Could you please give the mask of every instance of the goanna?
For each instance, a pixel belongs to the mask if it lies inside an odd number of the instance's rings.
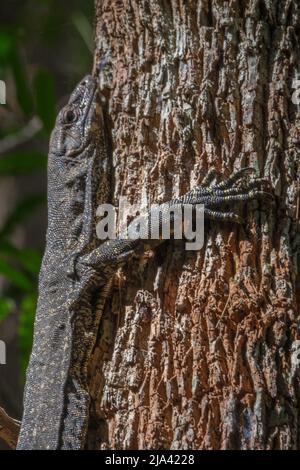
[[[111,168],[99,89],[96,79],[88,75],[76,88],[67,104],[58,115],[51,137],[48,164],[48,225],[46,247],[39,278],[39,296],[35,322],[33,347],[27,374],[24,401],[24,412],[17,449],[82,449],[85,445],[88,422],[90,401],[87,378],[87,367],[95,343],[104,305],[114,274],[118,268],[141,244],[142,240],[110,240],[101,244],[96,236],[95,221],[95,212],[98,205],[109,201],[110,194]],[[210,171],[202,184],[183,196],[170,201],[169,205],[204,204],[206,218],[240,223],[241,219],[233,212],[223,212],[223,207],[236,201],[245,201],[269,194],[259,187],[266,182],[260,178],[247,179],[253,169],[246,168],[234,174],[226,181],[215,183],[215,171]]]

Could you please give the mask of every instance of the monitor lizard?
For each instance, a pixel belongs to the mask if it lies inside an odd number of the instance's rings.
[[[67,105],[59,112],[50,140],[48,164],[48,225],[45,251],[39,277],[39,295],[34,330],[33,347],[27,372],[24,397],[24,411],[17,449],[83,449],[85,444],[88,422],[90,400],[87,379],[87,367],[95,343],[103,309],[114,275],[118,269],[142,244],[144,240],[114,239],[100,243],[96,236],[95,223],[95,214],[98,204],[109,201],[111,180],[111,167],[99,87],[96,77],[87,76],[78,85],[72,94]],[[224,205],[271,195],[260,188],[265,179],[256,177],[247,179],[253,168],[244,168],[220,183],[214,183],[216,172],[212,169],[201,184],[182,196],[169,201],[168,205],[204,204],[204,216],[210,219],[242,223],[242,219],[235,213],[223,211]]]

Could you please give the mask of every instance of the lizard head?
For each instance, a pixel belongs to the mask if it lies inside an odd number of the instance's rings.
[[[102,112],[102,101],[97,79],[91,76],[86,76],[77,86],[71,95],[67,104],[58,114],[55,126],[51,136],[48,163],[48,219],[56,238],[64,239],[66,233],[76,239],[82,228],[84,215],[88,221],[90,206],[86,202],[88,197],[95,208],[102,202],[107,202],[110,192],[110,154],[107,150],[107,132]],[[49,240],[53,237],[50,233]]]
[[[99,124],[103,120],[101,106],[100,95],[97,84],[97,80],[93,77],[88,75],[79,83],[71,95],[68,102],[59,113],[57,117],[55,126],[50,139],[50,152],[58,157],[69,158],[75,157],[83,151],[95,137],[92,135],[99,132]]]

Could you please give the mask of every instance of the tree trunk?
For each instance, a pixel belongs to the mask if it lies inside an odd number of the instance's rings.
[[[299,107],[292,101],[293,82],[300,70],[300,6],[289,0],[210,1],[158,0],[100,0],[95,3],[97,21],[95,66],[106,101],[114,174],[113,201],[116,206],[120,195],[125,196],[133,203],[139,202],[142,192],[153,203],[166,201],[189,190],[201,181],[210,168],[216,168],[223,177],[244,166],[254,166],[258,173],[271,181],[276,195],[275,204],[255,201],[237,209],[247,222],[245,229],[229,223],[205,223],[205,246],[200,251],[186,251],[184,241],[167,241],[158,249],[134,260],[116,275],[113,290],[106,308],[89,372],[92,401],[88,448],[125,449],[299,449],[300,364],[299,281],[299,231],[296,219],[297,180],[299,153]]]

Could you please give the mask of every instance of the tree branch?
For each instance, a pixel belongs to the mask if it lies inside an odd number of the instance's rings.
[[[17,444],[18,437],[20,428],[20,422],[8,416],[4,409],[0,407],[0,439],[2,439],[10,448],[15,449]]]
[[[4,154],[13,150],[17,147],[25,143],[30,140],[42,129],[43,125],[40,119],[35,115],[20,131],[14,134],[8,136],[4,138],[0,141],[0,154]]]

